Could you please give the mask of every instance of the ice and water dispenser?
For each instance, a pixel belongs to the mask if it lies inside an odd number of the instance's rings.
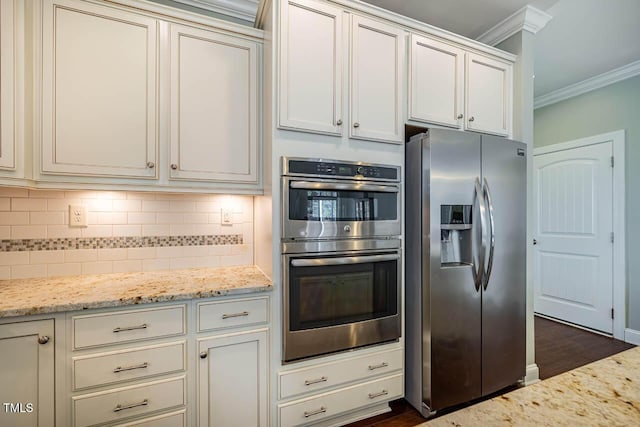
[[[472,205],[441,205],[441,263],[443,267],[452,266],[469,265],[473,263],[472,258]]]

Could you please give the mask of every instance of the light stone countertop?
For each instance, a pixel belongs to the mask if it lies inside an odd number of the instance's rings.
[[[601,360],[506,394],[442,416],[420,425],[426,427],[455,426],[459,427],[480,426],[584,426],[640,426],[640,346]]]
[[[45,278],[0,280],[0,318],[7,317],[80,310],[192,299],[270,291],[273,283],[256,266],[239,266],[235,267],[209,268],[163,271],[107,274]]]

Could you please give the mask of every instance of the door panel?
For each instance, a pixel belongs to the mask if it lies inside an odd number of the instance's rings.
[[[403,84],[403,69],[405,50],[405,32],[397,28],[359,16],[354,15],[352,19],[351,80],[351,119],[350,136],[354,138],[376,140],[387,142],[402,142],[404,127],[402,116]]]
[[[488,215],[493,216],[495,242],[491,270],[482,298],[482,391],[484,396],[514,383],[525,376],[526,364],[526,276],[526,145],[521,143],[490,136],[482,135],[482,175],[488,186],[491,202]],[[490,262],[487,256],[486,265]]]
[[[463,113],[464,51],[453,46],[422,36],[411,34],[411,42],[410,61],[409,118],[413,120],[434,123],[459,128],[461,122],[457,115]]]
[[[339,8],[307,0],[292,0],[282,6],[282,31],[279,96],[279,126],[290,129],[338,135],[342,132],[342,102],[342,68],[343,64],[342,51],[342,21],[343,11]]]
[[[172,24],[170,33],[171,41],[171,124],[171,179],[181,179],[257,183],[257,45],[253,42],[208,31]]]
[[[480,397],[481,391],[481,293],[476,290],[471,265],[442,267],[441,256],[441,205],[473,205],[474,180],[480,176],[480,136],[468,133],[429,129],[430,170],[431,184],[430,190],[431,248],[429,273],[430,300],[422,303],[430,309],[423,311],[423,331],[431,331],[431,350],[425,349],[424,354],[431,359],[432,390],[423,390],[423,396],[432,396],[430,408],[436,410]],[[429,378],[423,378],[423,385],[429,387]],[[429,189],[428,183],[423,183],[423,189]]]
[[[612,169],[609,164],[612,151],[611,141],[598,144],[540,155],[534,158],[534,194],[536,217],[536,244],[534,255],[534,310],[539,313],[611,334],[614,328],[610,311],[613,305],[612,259],[613,255],[610,234],[613,229],[612,216]]]
[[[124,177],[156,178],[157,148],[157,21],[144,16],[104,6],[73,0],[47,0],[44,7],[43,28],[45,42],[43,48],[43,126],[42,167],[44,173]]]

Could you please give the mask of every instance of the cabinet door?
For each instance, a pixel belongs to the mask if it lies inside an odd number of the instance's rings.
[[[253,183],[257,183],[257,166],[258,162],[257,143],[258,45],[254,42],[209,31],[171,24],[171,142],[170,177],[176,179]]]
[[[359,16],[352,16],[351,52],[351,113],[350,134],[351,138],[374,140],[386,142],[403,142],[404,123],[402,110],[403,96],[403,74],[405,58],[405,33],[400,29]]]
[[[506,136],[511,133],[512,107],[512,65],[475,54],[467,53],[466,62],[466,99],[465,128],[469,130]]]
[[[2,390],[2,408],[0,408],[0,425],[17,427],[36,426],[41,427],[54,426],[54,328],[54,320],[41,320],[0,325],[0,390]]]
[[[279,127],[317,133],[338,135],[342,134],[342,72],[343,64],[342,9],[308,0],[292,0],[282,6],[282,28],[280,49],[279,92]]]
[[[157,20],[114,8],[76,0],[45,0],[43,15],[43,48],[42,173],[121,177],[156,178],[157,112]]]
[[[11,170],[15,169],[15,148],[14,103],[15,99],[14,62],[15,55],[14,44],[14,0],[5,0],[0,3],[0,118],[0,169],[6,169]]]
[[[199,340],[198,347],[200,359],[198,375],[198,414],[199,426],[231,427],[240,426],[252,427],[268,425],[267,408],[268,372],[267,329],[225,335]]]
[[[409,118],[413,120],[459,128],[462,122],[463,106],[464,62],[464,51],[453,46],[421,36],[412,34],[410,39],[411,47],[410,51]]]

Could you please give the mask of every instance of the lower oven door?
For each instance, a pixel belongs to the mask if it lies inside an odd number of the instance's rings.
[[[299,359],[398,339],[400,335],[399,293],[400,277],[400,249],[388,251],[293,255],[284,255],[284,350],[283,361],[288,362]]]

